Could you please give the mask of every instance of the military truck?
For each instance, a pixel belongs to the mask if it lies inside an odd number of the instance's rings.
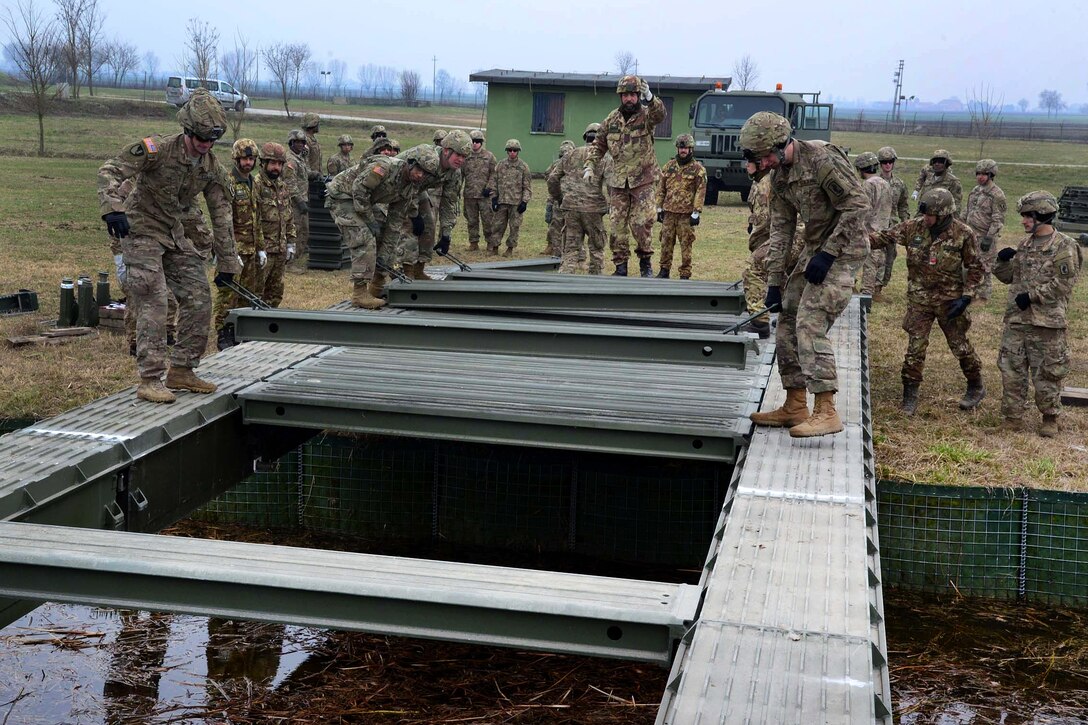
[[[704,93],[690,108],[689,112],[695,144],[695,155],[706,168],[708,180],[705,204],[716,204],[719,191],[737,191],[746,202],[751,184],[738,146],[739,132],[745,121],[757,111],[773,111],[791,120],[795,137],[805,140],[821,140],[830,141],[833,105],[819,102],[819,93],[783,93],[780,86],[773,92],[749,91],[728,91],[719,87]]]
[[[1088,187],[1082,186],[1067,186],[1063,190],[1059,200],[1059,210],[1055,228],[1076,239],[1081,246],[1088,246]]]

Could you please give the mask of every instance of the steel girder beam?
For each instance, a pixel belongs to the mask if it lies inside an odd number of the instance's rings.
[[[427,349],[445,351],[483,352],[582,358],[595,357],[634,361],[650,361],[744,368],[748,352],[757,348],[749,337],[717,333],[659,328],[634,328],[616,325],[590,325],[568,322],[420,312],[412,315],[351,312],[237,309],[229,313],[238,341],[262,341]]]
[[[561,261],[560,257],[548,257],[543,257],[515,260],[509,260],[486,262],[468,262],[472,270],[501,270],[524,271],[553,272],[560,266]],[[429,274],[445,275],[456,270],[460,270],[459,266],[455,264],[427,266],[425,271]]]
[[[586,285],[591,284],[602,287],[626,285],[624,286],[646,289],[659,289],[664,285],[671,291],[685,289],[697,290],[709,293],[744,291],[740,281],[728,282],[701,280],[672,280],[664,281],[652,278],[588,275],[504,269],[478,269],[474,267],[470,270],[454,269],[446,274],[446,280],[469,281],[525,282]]]
[[[253,544],[9,523],[0,525],[0,593],[4,596],[268,621],[450,641],[608,657],[669,664],[677,642],[696,614],[698,588],[693,586],[458,563]]]

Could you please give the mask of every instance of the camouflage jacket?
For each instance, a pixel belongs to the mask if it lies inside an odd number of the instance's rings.
[[[291,193],[292,202],[296,213],[307,213],[309,192],[308,181],[308,166],[305,158],[295,153],[288,148],[286,152],[287,160],[284,166],[284,170],[281,178],[285,182]]]
[[[549,184],[548,189],[548,203],[550,207],[555,202],[561,202],[561,191],[557,188],[556,192],[553,192],[552,188]],[[544,178],[546,181],[561,163],[564,157],[562,156],[551,163],[544,173]]]
[[[803,238],[806,249],[813,253],[824,251],[834,256],[860,260],[869,253],[866,224],[869,208],[868,195],[852,164],[838,147],[819,141],[805,141],[794,139],[792,164],[774,169],[771,173],[770,220],[770,247],[767,258],[768,286],[781,286],[787,271],[786,264],[798,230],[798,218],[805,224]]]
[[[748,246],[751,253],[770,241],[770,174],[753,183],[748,196],[748,204],[750,211],[748,223],[751,228]]]
[[[498,162],[493,176],[494,182],[494,192],[500,204],[516,205],[522,202],[528,202],[532,199],[531,174],[528,165],[519,158],[513,161],[508,158]]]
[[[946,188],[952,195],[958,212],[962,207],[962,184],[949,168],[939,177],[933,172],[930,166],[926,165],[922,170],[914,188],[919,194],[919,200],[926,191],[935,188]]]
[[[1008,324],[1020,324],[1051,328],[1065,328],[1067,305],[1082,263],[1082,253],[1076,241],[1056,230],[1052,235],[1040,239],[1027,234],[1016,247],[1016,254],[1010,261],[994,260],[993,275],[1009,286],[1004,321]],[[1020,310],[1015,301],[1016,295],[1027,291],[1031,303],[1026,310]]]
[[[186,238],[190,240],[198,252],[204,253],[212,249],[212,235],[199,204],[194,204],[182,217],[182,222],[185,232]],[[119,196],[122,200],[126,200],[135,186],[139,177],[130,177],[123,182],[119,188]],[[123,254],[121,240],[115,237],[109,236],[111,255]]]
[[[496,156],[490,151],[482,147],[479,151],[473,151],[467,156],[461,169],[464,180],[464,197],[472,199],[483,198],[483,188],[493,188],[493,176],[496,165]]]
[[[251,255],[264,250],[258,193],[254,180],[255,174],[251,173],[243,175],[236,166],[231,172],[232,188],[232,206],[233,226],[237,253],[241,255]]]
[[[592,169],[606,152],[611,154],[613,161],[613,172],[608,184],[615,188],[636,188],[652,182],[658,169],[654,146],[654,128],[665,119],[666,111],[663,101],[656,95],[650,104],[638,108],[630,118],[625,118],[619,107],[612,111],[604,120],[587,157],[586,166]]]
[[[327,162],[327,171],[328,175],[334,176],[351,167],[354,163],[349,154],[338,152],[330,157]]]
[[[605,196],[605,177],[611,167],[611,157],[607,155],[595,168],[595,175],[588,181],[584,180],[584,168],[589,149],[587,144],[567,154],[560,160],[547,179],[549,194],[560,202],[560,207],[564,211],[607,213],[609,204]]]
[[[909,210],[908,194],[905,184],[900,177],[894,174],[888,174],[886,177],[882,172],[881,177],[885,179],[889,184],[891,191],[893,212],[892,215],[892,224],[908,220],[911,216]]]
[[[662,174],[656,186],[656,206],[668,212],[687,214],[702,211],[707,185],[707,172],[701,163],[690,156],[687,164],[681,164],[675,157],[666,162],[662,169]]]
[[[975,297],[983,280],[984,264],[976,236],[968,226],[956,219],[933,240],[923,218],[914,218],[883,231],[877,231],[871,236],[873,248],[884,248],[892,244],[900,244],[906,248],[908,279],[908,303],[931,306],[957,299],[962,296]]]
[[[434,190],[431,200],[432,208],[437,208],[438,217],[437,222],[439,236],[450,236],[460,213],[460,202],[462,179],[461,170],[453,168],[442,168],[440,164],[439,173],[433,176],[428,173],[417,187],[417,192],[426,193],[430,190]],[[396,158],[407,160],[414,158],[426,148],[433,148],[433,144],[423,144],[401,152]],[[440,159],[442,154],[442,149],[437,149]]]
[[[258,195],[260,219],[264,250],[269,253],[285,253],[287,244],[295,243],[296,229],[294,223],[294,209],[291,191],[282,177],[272,180],[262,173],[254,175]]]
[[[1004,192],[991,180],[986,186],[976,185],[970,194],[967,204],[959,215],[961,220],[968,224],[980,238],[988,237],[996,243],[1004,226],[1007,209],[1007,202]]]
[[[887,181],[877,175],[873,175],[864,180],[866,189],[869,195],[870,207],[870,213],[868,219],[868,231],[877,231],[889,228],[892,224],[892,203],[891,188]]]
[[[388,205],[388,218],[413,217],[418,213],[418,202],[421,186],[410,182],[408,176],[409,162],[399,157],[389,157],[378,155],[368,158],[365,164],[360,164],[352,168],[356,175],[351,183],[354,211],[361,216],[366,226],[371,230],[381,224],[381,215],[375,218],[374,207],[378,205]]]
[[[305,153],[305,157],[308,169],[308,180],[312,180],[323,178],[325,174],[323,170],[322,159],[322,152],[321,147],[316,135],[304,132],[306,136],[307,144],[307,149]]]
[[[203,257],[205,253],[186,236],[185,220],[191,216],[191,209],[197,206],[197,194],[203,194],[209,210],[214,231],[212,247],[217,258],[217,271],[239,273],[241,269],[237,261],[231,219],[230,185],[229,174],[211,152],[197,159],[190,159],[185,149],[183,133],[164,137],[150,137],[125,147],[118,156],[105,162],[98,171],[98,192],[101,214],[124,210],[128,215],[132,234],[153,237],[168,249],[194,252]],[[138,182],[126,198],[120,191],[124,180],[140,175]]]

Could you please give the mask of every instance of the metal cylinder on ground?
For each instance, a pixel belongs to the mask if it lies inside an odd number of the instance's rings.
[[[74,284],[72,278],[63,278],[60,285],[59,310],[57,322],[57,327],[68,327],[72,325],[75,317],[75,304]]]

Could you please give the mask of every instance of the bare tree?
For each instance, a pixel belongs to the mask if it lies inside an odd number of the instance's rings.
[[[332,94],[337,96],[341,95],[347,70],[347,65],[344,61],[337,59],[331,59],[328,64],[331,77]]]
[[[136,69],[140,61],[139,53],[135,45],[119,39],[115,39],[103,44],[106,65],[112,70],[114,88],[122,86],[127,75]]]
[[[1025,98],[1021,98],[1017,103],[1021,111],[1021,113],[1025,113],[1030,105],[1029,101]]]
[[[637,60],[633,53],[629,51],[619,51],[614,57],[616,67],[618,74],[622,76],[634,72],[637,66]]]
[[[965,94],[968,100],[967,104],[972,124],[972,130],[979,142],[979,158],[983,157],[985,145],[996,133],[1001,123],[1003,114],[1002,109],[1004,97],[1000,96],[995,99],[995,90],[987,84],[983,83],[976,89],[972,89]]]
[[[760,75],[758,65],[750,55],[746,54],[734,62],[732,74],[734,84],[738,90],[755,90]]]
[[[19,0],[15,9],[8,7],[3,21],[9,32],[12,48],[12,58],[18,70],[17,82],[30,88],[26,93],[28,105],[38,118],[38,156],[45,156],[44,134],[44,119],[52,99],[50,88],[59,63],[63,57],[59,52],[60,32],[54,21],[45,17],[34,4],[32,0]]]
[[[1052,113],[1057,113],[1066,108],[1066,103],[1063,101],[1061,93],[1055,90],[1044,90],[1039,93],[1039,107],[1047,110],[1048,119]]]
[[[225,79],[243,96],[248,96],[252,91],[257,69],[258,53],[256,49],[250,49],[248,37],[237,31],[234,48],[222,56],[221,65]],[[235,140],[240,136],[245,114],[246,104],[239,100],[235,107],[236,114],[228,114],[228,120]]]
[[[394,67],[382,65],[377,67],[376,73],[375,84],[376,91],[385,91],[391,98],[394,85],[398,77],[398,72]]]
[[[59,49],[65,80],[68,84],[73,97],[78,97],[81,85],[81,60],[80,29],[86,0],[55,0],[56,8],[56,21],[58,25],[58,35]]]
[[[294,95],[298,95],[299,86],[303,70],[306,64],[310,59],[311,55],[311,51],[308,44],[301,43],[288,44],[288,54],[292,77],[293,91]]]
[[[377,66],[371,63],[360,65],[357,71],[357,79],[364,96],[369,90],[373,91],[377,74]]]
[[[147,80],[153,82],[159,71],[160,60],[156,53],[149,50],[142,55],[143,69]]]
[[[303,65],[301,70],[302,82],[310,96],[315,98],[319,96],[323,97],[322,88],[324,77],[318,64],[312,60],[307,60]]]
[[[451,92],[453,84],[453,79],[449,72],[444,69],[439,69],[435,75],[434,84],[434,95],[440,101],[444,101],[447,94]]]
[[[218,57],[218,48],[220,37],[219,31],[206,22],[194,17],[189,19],[186,29],[184,66],[191,75],[199,79],[202,85],[206,85],[207,80],[213,76],[213,66]]]
[[[105,62],[105,57],[102,46],[103,40],[103,28],[105,16],[98,4],[98,0],[84,0],[82,13],[80,17],[79,34],[80,60],[89,94],[94,96],[94,78]]]
[[[290,45],[285,43],[277,43],[271,46],[264,48],[261,54],[268,69],[275,79],[280,88],[285,111],[290,117],[289,102],[294,95],[291,81],[292,67],[290,53]]]
[[[420,88],[420,75],[417,71],[411,70],[402,70],[399,76],[400,94],[405,105],[413,105],[417,99]]]

